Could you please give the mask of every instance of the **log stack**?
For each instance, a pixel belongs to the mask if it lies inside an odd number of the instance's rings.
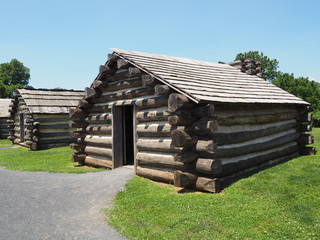
[[[242,72],[246,73],[250,75],[255,75],[261,78],[263,77],[261,66],[261,63],[262,62],[251,59],[240,58],[242,59],[232,62],[228,63],[229,65],[237,68]]]

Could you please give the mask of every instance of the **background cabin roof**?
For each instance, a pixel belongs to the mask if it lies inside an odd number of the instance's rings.
[[[18,89],[18,92],[24,100],[28,109],[29,109],[31,113],[35,113],[60,114],[69,113],[69,107],[77,107],[79,102],[84,96],[84,91],[74,91],[58,90],[60,91],[52,90],[36,90],[22,89]]]
[[[195,102],[204,101],[227,103],[240,103],[295,104],[309,105],[310,104],[297,97],[287,92],[267,81],[254,75],[250,75],[243,73],[238,69],[227,64],[222,64],[168,56],[163,55],[151,54],[116,49],[112,49],[115,54],[150,74],[179,92],[183,93]]]
[[[13,99],[0,99],[0,118],[4,118],[9,117],[10,113],[9,115],[9,106],[12,100]]]

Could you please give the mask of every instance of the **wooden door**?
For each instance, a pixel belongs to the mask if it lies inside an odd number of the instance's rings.
[[[25,132],[24,117],[24,113],[20,113],[19,117],[20,123],[20,142],[24,142],[25,140]]]

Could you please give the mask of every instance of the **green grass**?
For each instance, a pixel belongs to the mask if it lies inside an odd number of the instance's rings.
[[[121,233],[130,239],[320,239],[320,155],[314,156],[303,156],[262,171],[247,178],[237,181],[218,194],[211,194],[207,193],[201,194],[191,193],[179,194],[171,187],[162,187],[155,184],[146,179],[136,177],[127,183],[124,191],[118,193],[115,198],[113,207],[107,211],[108,217],[107,221]],[[316,129],[312,133],[315,138],[316,146],[320,151],[320,129]]]
[[[10,141],[6,139],[0,139],[0,148],[6,147],[10,147],[14,146],[11,141]]]
[[[46,150],[36,151],[31,151],[24,147],[19,147],[0,151],[0,165],[10,170],[29,171],[37,171],[57,173],[81,173],[101,171],[106,169],[98,169],[85,166],[80,166],[76,163],[71,163],[71,154],[73,151],[68,147],[64,147],[54,148]],[[0,143],[4,145],[7,143],[1,140]]]

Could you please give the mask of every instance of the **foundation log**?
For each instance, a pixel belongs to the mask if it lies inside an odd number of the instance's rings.
[[[198,177],[195,183],[189,186],[192,188],[197,190],[211,192],[213,193],[220,192],[221,189],[220,188],[219,179],[215,178],[214,179],[201,177]]]
[[[92,155],[99,156],[112,158],[112,150],[111,148],[99,147],[86,146],[85,149],[85,153],[89,155]]]
[[[174,112],[180,110],[187,109],[191,109],[195,107],[197,105],[189,100],[185,95],[180,94],[176,93],[171,93],[168,100],[168,106],[169,112]]]
[[[299,148],[299,154],[302,155],[315,155],[316,151],[315,147],[311,147],[301,146]]]
[[[222,165],[220,160],[198,158],[195,163],[195,169],[200,173],[210,175],[214,174],[218,174],[222,172]]]
[[[174,186],[179,187],[186,187],[190,185],[195,183],[197,179],[197,176],[193,174],[188,172],[185,172],[178,170],[174,172]]]
[[[169,183],[173,183],[174,181],[174,173],[170,171],[166,171],[165,169],[161,170],[154,168],[149,167],[151,168],[139,167],[138,165],[137,170],[137,175],[140,176],[148,178],[152,180]]]
[[[72,153],[72,162],[76,162],[83,163],[86,157],[86,154],[82,154]]]
[[[106,160],[94,157],[88,156],[87,156],[84,161],[85,164],[89,166],[101,168],[100,167],[108,168],[112,169],[112,161],[110,160]]]

